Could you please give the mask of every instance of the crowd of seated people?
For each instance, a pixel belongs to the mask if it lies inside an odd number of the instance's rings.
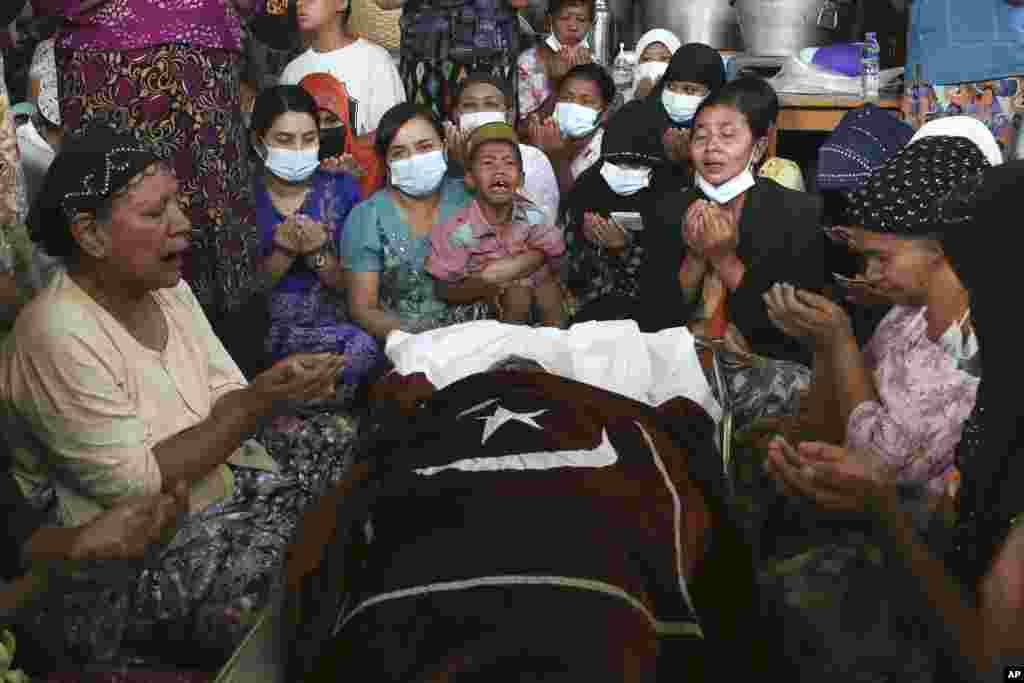
[[[824,147],[815,183],[805,183],[796,164],[766,157],[781,103],[768,81],[747,75],[729,81],[719,52],[654,26],[639,41],[636,86],[625,98],[591,53],[592,1],[548,2],[549,36],[519,53],[512,81],[468,67],[441,110],[407,97],[391,55],[345,28],[352,6],[343,0],[196,0],[215,6],[213,26],[165,26],[119,46],[112,37],[141,26],[142,14],[119,18],[102,2],[92,29],[78,4],[57,10],[70,23],[37,51],[28,106],[12,111],[0,86],[0,417],[4,422],[0,506],[11,521],[3,539],[1,613],[63,668],[166,659],[168,639],[188,645],[171,657],[182,668],[217,668],[243,640],[255,612],[281,590],[283,567],[304,515],[335,487],[380,476],[381,526],[362,541],[429,558],[485,533],[504,479],[400,479],[489,467],[488,438],[501,428],[511,455],[589,453],[602,428],[547,445],[528,431],[558,422],[552,406],[581,395],[564,420],[605,418],[624,467],[689,432],[672,473],[648,467],[651,480],[672,479],[654,517],[679,515],[678,487],[711,511],[687,531],[685,556],[714,528],[750,533],[750,580],[777,597],[780,618],[799,625],[779,641],[804,677],[931,680],[953,668],[971,677],[1014,655],[1024,602],[1012,490],[1017,413],[1001,403],[1014,385],[991,367],[1010,362],[1002,295],[986,258],[1000,265],[1012,249],[984,250],[964,235],[992,229],[1009,203],[1021,166],[1003,163],[991,132],[966,116],[939,119],[916,132],[871,104],[850,113]],[[638,557],[662,572],[664,556],[643,549],[622,566],[616,551],[592,558],[638,594],[648,620],[629,633],[595,631],[617,680],[646,680],[666,660],[650,654],[666,644],[663,585],[631,574]],[[308,46],[242,118],[237,70],[244,16],[293,17]],[[425,664],[412,649],[377,677],[484,675],[510,654],[486,640],[482,655],[431,639]],[[324,670],[365,661],[359,647],[417,610],[408,604],[378,608],[372,600],[345,617]],[[607,413],[592,406],[635,390],[623,376],[681,378],[684,366],[708,400],[682,392],[649,401],[660,415],[626,402]],[[466,510],[424,509],[415,540],[401,524],[400,495],[447,496],[462,491]],[[684,483],[695,472],[722,471],[723,439],[710,436],[724,413],[739,443],[725,489]],[[671,571],[700,630],[710,569],[696,564]],[[437,356],[424,384],[395,366],[410,337]],[[396,570],[371,552],[381,595],[431,576]],[[497,603],[429,599],[444,619],[457,621]],[[494,628],[540,647],[523,622],[536,607],[525,600],[512,621]],[[451,368],[517,343],[513,360],[456,373]],[[430,533],[455,513],[475,516],[462,536]],[[383,444],[418,453],[397,470],[382,461]],[[885,589],[880,552],[898,560],[906,574]],[[583,499],[595,492],[576,481],[536,480]],[[506,395],[515,410],[462,419]],[[831,278],[839,251],[849,253],[850,277]],[[627,354],[628,335],[642,335],[650,353]],[[397,402],[406,427],[383,434]],[[353,469],[360,449],[372,443],[369,470]],[[666,409],[673,396],[693,399],[680,415]],[[946,565],[929,555],[952,537]],[[585,647],[565,658],[584,672]],[[615,533],[628,544],[645,534],[623,528]],[[593,395],[561,380],[595,383]],[[542,632],[574,628],[571,616]],[[691,605],[686,580],[702,586]],[[851,609],[850,600],[890,612]],[[459,431],[479,428],[479,444]],[[558,532],[572,538],[573,516]],[[637,649],[621,661],[613,648]],[[168,20],[163,8],[144,20]]]

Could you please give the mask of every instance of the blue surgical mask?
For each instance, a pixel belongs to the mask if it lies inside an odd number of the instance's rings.
[[[586,136],[596,129],[600,111],[570,102],[560,102],[556,105],[555,114],[562,135],[569,138],[581,138]]]
[[[698,108],[705,98],[702,96],[698,96],[675,93],[667,88],[662,89],[662,104],[666,112],[672,121],[677,124],[682,124],[690,122],[695,115]]]
[[[705,179],[699,172],[695,173],[695,185],[703,192],[706,197],[717,204],[724,205],[757,184],[751,171],[756,150],[754,150],[744,170],[731,179],[720,185],[715,186]]]
[[[405,159],[394,161],[389,164],[391,185],[407,196],[416,197],[424,197],[434,192],[440,185],[447,171],[447,162],[442,150],[429,151]]]
[[[319,166],[318,147],[297,150],[275,147],[267,145],[264,160],[266,168],[275,176],[287,182],[294,183],[300,183],[309,179]]]
[[[612,191],[621,196],[631,196],[650,186],[651,169],[647,168],[627,168],[609,163],[603,162],[600,173]]]

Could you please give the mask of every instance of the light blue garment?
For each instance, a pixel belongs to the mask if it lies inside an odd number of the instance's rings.
[[[1004,0],[916,0],[912,3],[906,69],[906,78],[911,79],[914,64],[920,65],[922,79],[929,83],[939,85],[1000,79],[1016,75],[1024,75],[1024,34],[1015,28],[1017,21],[1010,5]]]
[[[414,238],[389,190],[384,188],[351,210],[340,240],[340,253],[346,270],[354,272],[380,272],[378,295],[383,308],[394,311],[402,318],[414,321],[443,318],[449,306],[435,296],[434,279],[425,271],[425,261],[430,252],[430,235]],[[439,223],[443,223],[473,200],[461,180],[448,177],[442,183],[440,190]]]

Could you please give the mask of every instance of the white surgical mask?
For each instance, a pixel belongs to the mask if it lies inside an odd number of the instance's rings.
[[[637,64],[634,78],[638,81],[645,79],[649,79],[655,83],[661,78],[668,68],[668,63],[657,61],[651,61]]]
[[[310,178],[319,166],[318,147],[297,150],[275,147],[267,145],[264,160],[266,168],[275,176],[287,182],[294,183],[303,182]]]
[[[704,96],[698,96],[675,93],[667,88],[662,89],[662,104],[666,112],[672,121],[678,124],[689,123],[693,118],[698,108],[705,98]]]
[[[423,197],[432,193],[439,187],[447,171],[447,162],[441,149],[429,152],[418,154],[407,159],[389,162],[391,185],[404,194],[413,197]]]
[[[636,169],[623,167],[607,162],[603,162],[600,173],[612,191],[621,196],[630,196],[650,186],[651,169],[647,168]]]
[[[597,126],[597,122],[600,115],[599,111],[588,107],[569,102],[560,102],[556,105],[555,114],[561,133],[565,136],[571,138],[582,138],[594,131]]]
[[[958,363],[970,359],[978,352],[978,344],[976,336],[973,331],[964,338],[963,327],[970,313],[969,308],[960,320],[952,324],[941,336],[936,343]]]
[[[731,179],[716,187],[706,180],[699,172],[695,174],[695,181],[698,188],[711,200],[720,205],[725,204],[757,184],[751,170],[756,149],[752,153],[744,170]]]
[[[467,133],[471,133],[481,126],[491,123],[498,122],[507,123],[507,117],[504,112],[494,111],[488,111],[486,112],[474,112],[462,114],[459,119],[459,125],[461,130]]]

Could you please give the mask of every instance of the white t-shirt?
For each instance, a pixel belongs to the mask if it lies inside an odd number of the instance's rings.
[[[18,148],[21,156],[22,166],[25,176],[29,204],[33,203],[42,185],[43,178],[55,158],[56,153],[48,142],[39,132],[31,121],[18,127],[16,132]]]
[[[546,154],[541,150],[532,146],[520,144],[520,150],[523,161],[524,171],[524,181],[522,193],[530,200],[544,211],[550,223],[556,223],[558,215],[560,196],[558,181],[552,165]]]
[[[280,76],[280,83],[294,85],[307,75],[313,73],[329,73],[339,80],[348,92],[350,113],[355,119],[356,134],[363,135],[377,128],[382,117],[393,106],[406,100],[406,93],[399,73],[392,57],[382,46],[360,38],[348,46],[326,53],[320,53],[311,48],[288,64]]]

